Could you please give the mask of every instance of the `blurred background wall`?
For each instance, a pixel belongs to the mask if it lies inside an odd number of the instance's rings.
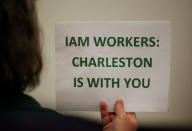
[[[39,19],[42,31],[42,43],[44,62],[44,67],[41,79],[41,83],[39,87],[33,91],[29,93],[40,102],[42,106],[55,109],[55,60],[55,50],[54,27],[56,22],[61,21],[116,21],[139,20],[170,20],[172,23],[172,46],[171,75],[170,104],[169,111],[165,113],[137,113],[137,117],[139,121],[139,126],[162,127],[192,127],[192,56],[192,0],[38,0],[37,4]],[[64,114],[85,117],[100,122],[100,116],[99,112],[61,112]]]

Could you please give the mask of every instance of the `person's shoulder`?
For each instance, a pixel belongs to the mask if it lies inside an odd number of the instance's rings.
[[[31,109],[23,110],[18,110],[12,111],[6,114],[6,112],[4,112],[5,119],[0,123],[4,125],[3,128],[8,128],[22,130],[67,130],[73,131],[80,130],[89,131],[87,130],[96,131],[103,129],[102,128],[101,124],[93,121],[88,120],[81,118],[70,116],[64,116],[60,114],[53,110],[45,108],[40,108],[42,109],[35,109],[29,110]],[[2,125],[0,126],[1,128],[2,126]]]
[[[78,130],[91,131],[95,131],[102,130],[102,126],[101,123],[90,120],[83,118],[72,116],[66,116],[65,114],[65,116],[53,110],[46,108],[44,108],[42,109],[44,113],[49,114],[45,116],[47,116],[51,119],[50,124],[52,124],[53,127],[54,125],[54,129],[59,129],[74,130]]]
[[[96,122],[81,118],[70,116],[65,116],[51,109],[41,107],[39,103],[33,98],[32,97],[25,94],[21,94],[16,97],[7,101],[4,107],[5,108],[0,108],[0,117],[1,115],[0,122],[0,128],[12,129],[25,130],[68,130],[72,131],[79,130],[89,130],[93,131],[100,130],[102,129],[101,124]]]

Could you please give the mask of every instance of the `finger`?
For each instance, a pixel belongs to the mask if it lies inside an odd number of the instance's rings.
[[[138,128],[138,122],[136,117],[136,113],[134,112],[126,112],[126,114],[130,119],[135,126],[135,128]]]
[[[113,114],[110,115],[111,121],[115,118],[115,115]]]
[[[111,121],[115,118],[116,114],[115,112],[109,112],[109,115],[111,119]]]
[[[126,112],[126,115],[131,116],[132,116],[136,117],[136,113],[134,112]]]
[[[136,127],[134,128],[138,128],[138,122],[136,117],[134,116],[130,117],[129,117],[132,122],[132,124]]]
[[[106,125],[111,122],[111,119],[108,115],[106,118],[105,116],[102,120],[103,125]]]
[[[124,105],[122,100],[117,100],[115,104],[115,105],[114,109],[116,114],[119,116],[121,116],[125,114],[124,109]]]
[[[112,128],[112,124],[114,123],[110,123],[104,126],[103,131],[108,131],[111,126]]]
[[[107,123],[110,119],[110,116],[108,111],[106,102],[102,101],[100,104],[100,110],[101,116],[103,123]]]

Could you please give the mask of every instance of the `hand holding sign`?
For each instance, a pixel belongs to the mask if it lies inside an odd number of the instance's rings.
[[[102,121],[104,125],[104,127],[103,131],[136,131],[138,124],[135,113],[131,112],[129,113],[128,111],[127,114],[124,110],[124,105],[122,100],[117,100],[114,107],[115,113],[112,113],[108,112],[107,106],[106,102],[101,102],[100,105],[100,110]]]

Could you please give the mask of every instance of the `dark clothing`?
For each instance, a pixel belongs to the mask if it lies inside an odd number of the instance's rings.
[[[9,129],[16,130],[25,130],[27,131],[32,130],[39,131],[37,130],[44,131],[50,130],[53,131],[57,130],[76,131],[97,131],[102,130],[102,126],[100,124],[83,119],[69,116],[64,116],[50,109],[42,108],[38,102],[31,97],[22,93],[18,93],[11,96],[7,96],[3,95],[0,96],[0,130],[11,130]]]

